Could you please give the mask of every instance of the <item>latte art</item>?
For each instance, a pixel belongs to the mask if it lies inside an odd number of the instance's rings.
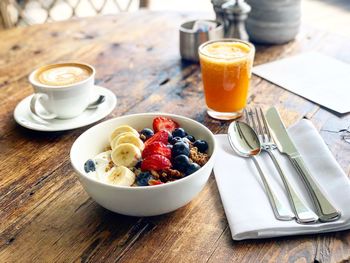
[[[43,84],[51,86],[64,86],[80,82],[90,77],[92,73],[91,69],[89,67],[79,64],[75,64],[60,64],[42,68],[36,75],[37,81]]]

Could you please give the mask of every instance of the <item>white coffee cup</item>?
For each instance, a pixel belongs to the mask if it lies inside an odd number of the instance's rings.
[[[33,71],[29,77],[29,81],[33,87],[35,93],[32,98],[30,104],[30,109],[32,113],[45,120],[57,118],[62,119],[67,119],[75,117],[81,114],[86,109],[90,102],[92,95],[94,86],[95,70],[92,66],[84,63],[66,62],[68,63],[62,63],[43,66]],[[41,105],[46,110],[46,114],[38,109]]]

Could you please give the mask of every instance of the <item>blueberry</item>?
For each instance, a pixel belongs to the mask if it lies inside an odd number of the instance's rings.
[[[187,171],[188,168],[191,163],[190,162],[189,158],[185,155],[177,155],[173,160],[173,167],[181,172],[183,172]]]
[[[150,173],[148,172],[141,172],[136,178],[136,182],[138,186],[146,186],[150,185],[148,183],[148,181],[153,178],[152,177]]]
[[[183,141],[181,137],[173,137],[171,141],[169,142],[174,145],[174,144],[178,142],[182,142]]]
[[[140,131],[141,139],[145,140],[144,141],[152,137],[154,134],[153,130],[149,128],[145,128]]]
[[[183,142],[187,144],[189,147],[189,142],[190,142],[185,136],[184,138],[178,137],[173,137],[173,138],[170,143],[174,145],[174,144],[179,142]]]
[[[191,135],[187,135],[185,138],[187,139],[191,142],[195,142],[195,137]]]
[[[174,137],[178,137],[182,138],[186,136],[187,134],[183,128],[177,128],[172,132],[172,136]]]
[[[93,160],[90,159],[86,161],[84,165],[84,169],[86,173],[92,172],[96,170],[95,164]]]
[[[183,142],[178,142],[174,144],[172,150],[172,156],[173,158],[179,155],[182,155],[189,156],[190,151],[189,146],[187,143]]]
[[[189,175],[195,172],[201,168],[201,166],[196,163],[190,163],[185,172],[186,175]]]
[[[136,163],[135,168],[138,169],[141,167],[142,161],[140,160]]]
[[[193,145],[195,148],[196,146],[199,151],[200,152],[205,153],[208,149],[208,143],[204,140],[196,140]]]

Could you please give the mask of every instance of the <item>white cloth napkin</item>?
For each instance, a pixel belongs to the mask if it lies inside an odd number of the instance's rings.
[[[231,231],[233,240],[251,239],[325,232],[344,230],[350,228],[350,184],[349,180],[332,155],[319,134],[310,121],[302,120],[289,129],[289,133],[313,176],[323,188],[334,205],[341,211],[342,215],[340,219],[334,222],[303,225],[299,224],[294,221],[282,221],[276,220],[263,187],[262,183],[252,160],[247,158],[238,157],[231,148],[228,142],[227,135],[215,135],[218,146],[218,153],[214,167],[215,176],[226,215]],[[281,180],[271,161],[266,153],[262,153],[258,157],[264,171],[277,195],[286,206],[291,209]],[[300,178],[287,158],[276,150],[275,154],[282,166],[289,180],[307,204],[314,210],[312,203]]]

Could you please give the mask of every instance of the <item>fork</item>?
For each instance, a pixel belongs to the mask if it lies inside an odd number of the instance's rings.
[[[261,108],[254,108],[254,112],[252,109],[245,109],[244,112],[248,125],[250,125],[258,135],[260,142],[263,151],[267,152],[275,166],[281,178],[285,188],[287,192],[287,196],[296,218],[296,222],[303,224],[316,222],[318,220],[318,216],[305,204],[294,189],[285,175],[280,165],[273,152],[277,147],[272,138],[269,130],[268,125],[263,112]]]

